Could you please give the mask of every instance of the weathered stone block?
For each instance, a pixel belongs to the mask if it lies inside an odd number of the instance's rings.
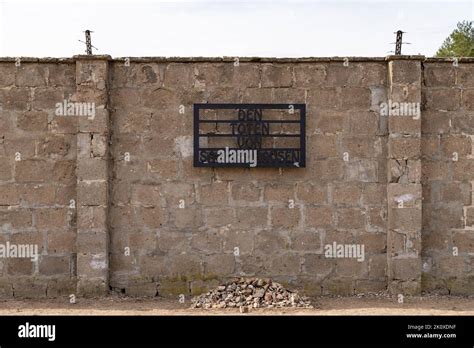
[[[106,221],[107,207],[103,206],[78,206],[77,209],[77,227],[78,231],[88,231],[95,230],[106,231]]]
[[[34,264],[30,258],[12,258],[8,260],[7,264],[8,268],[8,275],[13,276],[32,276],[34,271]]]
[[[8,207],[7,210],[0,210],[0,221],[2,230],[6,232],[11,232],[16,229],[21,229],[28,228],[32,226],[32,211],[29,209],[10,209],[13,207]]]
[[[21,63],[21,65],[16,68],[16,85],[22,87],[38,87],[45,86],[47,82],[46,75],[47,77],[47,70],[45,66],[39,64],[29,63]]]
[[[84,232],[77,233],[76,242],[77,252],[85,252],[89,253],[96,254],[107,251],[107,236],[106,231],[98,232],[88,232],[84,231]],[[130,247],[133,247],[132,242]]]
[[[0,205],[4,205],[8,206],[13,205],[18,205],[20,201],[20,198],[16,186],[10,184],[10,185],[6,184],[8,185],[0,185]]]
[[[64,296],[68,296],[76,292],[76,284],[77,280],[74,278],[65,276],[67,277],[56,278],[49,280],[47,284],[47,290],[46,294],[48,298],[55,298]]]
[[[474,89],[466,89],[462,91],[462,105],[464,109],[469,110],[474,110]]]
[[[404,84],[421,84],[421,65],[420,61],[398,60],[394,60],[389,62],[389,72],[391,79],[390,83],[397,84],[399,83]]]
[[[153,207],[154,206],[162,206],[162,197],[160,187],[159,185],[155,185],[133,184],[131,191],[131,202],[133,205]]]
[[[191,241],[191,248],[195,249],[201,252],[210,253],[218,253],[222,251],[222,246],[224,237],[220,231],[212,228],[205,231],[199,231],[192,234]],[[174,251],[182,249],[185,252],[188,248],[188,243],[181,243]]]
[[[206,219],[206,223],[208,227],[219,227],[235,223],[235,214],[233,208],[217,208],[213,209],[206,209],[205,212]]]
[[[64,184],[71,184],[76,182],[76,178],[75,174],[76,170],[76,162],[71,160],[62,160],[54,163],[52,171],[51,179],[56,182]]]
[[[24,111],[28,109],[29,100],[30,96],[30,91],[26,88],[13,88],[9,90],[0,89],[0,106],[4,110],[19,110]]]
[[[421,118],[421,130],[423,134],[440,134],[448,133],[451,128],[451,118],[450,113],[441,111],[429,110],[423,110],[423,115]]]
[[[104,134],[108,133],[109,127],[109,111],[103,107],[105,105],[94,104],[95,108],[92,114],[89,110],[89,114],[85,116],[78,116],[78,126],[81,132],[86,133],[93,133],[95,138],[98,134]],[[93,103],[90,101],[84,101],[86,102]]]
[[[55,88],[49,87],[42,88],[36,88],[35,90],[33,102],[32,104],[34,109],[39,110],[56,110],[56,106],[58,103],[62,104],[65,99],[65,94],[63,90]]]
[[[199,228],[203,223],[203,215],[201,209],[191,208],[177,209],[173,209],[170,214],[170,218],[172,223],[175,227],[184,229],[187,228]]]
[[[295,228],[299,226],[301,219],[301,213],[299,207],[295,206],[294,208],[284,207],[283,208],[279,207],[275,207],[271,208],[271,222],[273,227]]]
[[[305,183],[297,183],[296,191],[296,195],[298,200],[305,204],[327,204],[328,194],[328,189],[326,185],[320,184],[315,184],[311,182],[307,182]]]
[[[94,254],[88,253],[77,253],[77,273],[80,278],[87,279],[91,279],[96,278],[100,279],[105,280],[108,270],[108,258],[104,249],[101,253]]]
[[[149,177],[154,178],[161,180],[172,180],[178,176],[178,161],[173,159],[163,158],[157,158],[146,162],[146,170]],[[144,175],[142,171],[139,171],[140,175]]]
[[[387,212],[385,207],[369,207],[368,210],[368,231],[385,231],[387,226]]]
[[[208,275],[217,275],[223,277],[229,276],[233,274],[235,269],[235,258],[234,254],[218,254],[214,255],[207,256],[204,260],[205,264],[205,273]]]
[[[341,96],[340,94],[341,102],[341,109],[348,110],[369,110],[371,105],[371,91],[369,88],[359,87],[343,87],[341,90]]]
[[[361,159],[357,160],[353,160],[345,163],[344,170],[344,180],[350,182],[354,181],[363,182],[378,182],[379,180],[378,173],[379,169],[379,165],[377,161],[370,160],[366,159]]]
[[[52,167],[51,163],[45,161],[39,160],[27,160],[15,162],[15,180],[18,182],[42,182],[46,181],[50,179],[52,175]]]
[[[294,185],[288,184],[269,184],[265,186],[264,193],[264,200],[267,201],[277,202],[287,204],[290,199],[294,199]]]
[[[220,182],[216,181],[208,185],[200,185],[200,203],[208,206],[223,205],[227,205],[229,200],[229,188],[228,182],[224,181]]]
[[[353,63],[346,66],[340,62],[332,62],[327,65],[327,74],[326,85],[331,86],[337,87],[356,86],[360,85],[364,76],[364,72],[362,64]]]
[[[253,231],[237,230],[232,229],[224,231],[223,246],[224,252],[231,252],[235,254],[233,255],[239,256],[242,254],[249,254],[253,252],[255,244]]]
[[[325,81],[327,73],[326,70],[326,66],[323,64],[300,64],[294,66],[295,84],[296,87],[317,87],[323,85]]]
[[[43,249],[43,237],[42,233],[36,232],[17,232],[19,233],[15,233],[10,236],[10,243],[18,245],[23,244],[33,245],[38,247],[38,253],[42,253]]]
[[[378,279],[385,278],[387,275],[387,263],[388,259],[386,254],[376,254],[378,255],[374,255],[370,256],[369,261],[369,278],[374,279]]]
[[[291,87],[292,83],[293,76],[292,67],[288,65],[284,65],[264,64],[262,67],[262,87]]]
[[[290,245],[290,240],[286,232],[281,231],[269,230],[263,230],[258,232],[255,238],[255,253],[260,254],[266,258],[269,253],[273,253],[279,250],[285,250],[289,249]]]
[[[65,253],[71,253],[75,252],[76,244],[76,233],[72,231],[66,231],[62,230],[58,232],[48,232],[47,237],[48,254]]]
[[[462,253],[466,252],[467,253],[473,253],[474,251],[474,231],[465,230],[454,230],[453,233],[453,246],[457,247],[459,252]]]
[[[435,87],[442,87],[440,86],[449,87],[454,87],[456,80],[456,68],[450,63],[446,63],[434,64],[432,63],[428,64],[424,63],[424,72],[423,70],[424,83],[426,86]]]
[[[313,252],[317,253],[322,252],[322,247],[321,232],[316,230],[308,229],[303,232],[296,232],[291,234],[291,245],[293,250],[299,250],[309,252]]]
[[[362,203],[369,205],[381,205],[385,204],[387,197],[386,185],[377,183],[368,183],[363,185],[362,190]]]
[[[325,111],[325,113],[316,117],[314,117],[315,112],[311,112],[312,110],[307,111],[307,127],[311,129],[316,128],[316,130],[323,134],[333,134],[340,133],[346,130],[347,127],[350,127],[349,120],[349,116],[335,112]]]
[[[268,222],[268,207],[251,207],[253,208],[245,207],[241,208],[236,208],[237,218],[237,222],[235,227],[240,228],[251,228],[262,227],[267,226]]]
[[[473,74],[472,65],[468,64],[460,64],[457,68],[457,84],[464,88],[467,87],[474,87],[474,81]]]
[[[333,203],[335,204],[352,205],[356,205],[360,203],[361,197],[361,189],[357,186],[353,184],[345,183],[341,183],[339,184],[335,184],[332,191],[332,195]]]
[[[333,225],[333,211],[331,207],[306,207],[305,213],[306,217],[305,223],[306,227],[323,228]]]
[[[170,255],[168,262],[169,267],[168,268],[169,274],[176,277],[183,276],[195,276],[201,274],[202,271],[201,266],[201,261],[200,257],[196,254],[187,253],[185,254]]]
[[[157,296],[158,292],[158,284],[154,282],[150,282],[152,283],[130,284],[126,289],[126,294],[133,297],[153,297]]]
[[[55,199],[56,190],[54,186],[49,184],[25,184],[17,187],[18,193],[21,200],[21,205],[24,206],[52,205],[54,203]]]
[[[107,156],[108,154],[108,138],[107,136],[95,134],[92,139],[91,142],[91,151],[93,156],[95,157],[99,157],[103,158]]]
[[[468,268],[467,263],[467,258],[460,256],[456,256],[450,255],[452,256],[443,256],[438,259],[438,270],[445,278],[452,277],[456,277],[460,278],[464,277],[466,273]]]
[[[338,276],[345,277],[350,277],[355,280],[358,279],[362,279],[367,278],[368,274],[368,262],[365,260],[364,262],[360,262],[354,258],[349,259],[336,259],[336,271]]]
[[[443,155],[451,159],[455,158],[456,155],[458,159],[466,156],[470,154],[472,149],[471,138],[467,136],[442,136],[440,140],[440,147]]]
[[[334,269],[336,264],[334,260],[326,258],[322,255],[314,254],[305,254],[304,259],[304,269],[307,274],[311,274],[312,276],[325,277],[329,275]]]
[[[316,136],[311,136],[308,141],[307,145],[309,149],[309,152],[314,155],[316,159],[323,159],[331,157],[338,157],[337,146],[337,137],[334,135],[318,135]]]
[[[13,175],[13,169],[14,167],[12,161],[8,158],[4,157],[0,157],[0,162],[1,160],[2,165],[0,168],[0,180],[3,181],[8,181],[12,179]]]
[[[450,88],[434,89],[428,88],[424,90],[423,96],[424,104],[427,110],[435,110],[454,111],[459,109],[461,104],[461,89]]]
[[[105,206],[107,203],[107,182],[94,182],[82,181],[78,182],[77,193],[78,201],[78,205],[89,206]]]
[[[92,180],[107,180],[107,161],[100,158],[84,158],[77,162],[77,180],[83,181]]]
[[[65,275],[70,273],[70,256],[54,256],[44,255],[41,257],[41,261],[39,265],[39,272],[44,275],[48,276],[55,275]]]
[[[357,244],[364,245],[364,252],[367,254],[375,254],[382,253],[386,252],[387,242],[387,237],[386,233],[364,233],[356,237]]]
[[[74,65],[70,64],[51,64],[47,66],[49,71],[48,78],[48,86],[67,86],[71,87],[75,86],[76,79]]]
[[[416,159],[420,157],[420,139],[412,137],[405,137],[401,138],[389,138],[388,145],[389,155],[391,158],[402,159]]]
[[[421,184],[403,184],[389,183],[387,186],[387,197],[389,206],[402,208],[407,207],[421,207],[422,191]]]
[[[272,259],[271,264],[269,270],[270,274],[275,275],[281,275],[292,276],[296,275],[300,273],[301,265],[302,260],[299,255],[286,253],[282,255],[276,256]]]
[[[15,84],[15,80],[16,66],[12,63],[0,63],[0,86],[10,86]]]
[[[45,298],[46,296],[47,285],[47,281],[34,278],[25,278],[17,278],[12,281],[13,285],[13,292],[16,298]]]
[[[421,260],[418,258],[401,258],[399,259],[392,259],[391,262],[393,274],[393,278],[400,280],[414,280],[418,279],[421,275]]]
[[[163,209],[156,207],[134,207],[134,217],[133,222],[135,226],[141,226],[152,229],[158,228],[165,224],[167,217]],[[172,218],[176,227],[181,228],[189,226],[192,222],[196,222],[196,227],[200,225],[200,215],[195,215],[195,211],[190,209],[175,209],[172,213]]]
[[[56,229],[63,230],[69,227],[69,223],[71,218],[71,212],[66,208],[45,208],[41,209],[35,209],[35,215],[36,227],[39,229]]]
[[[231,184],[232,200],[236,201],[255,202],[260,200],[261,190],[256,184],[252,183],[248,183],[232,182]]]
[[[312,90],[314,89],[308,91],[308,95],[307,100],[310,107],[314,107],[316,110],[339,109],[341,104],[340,89],[338,88],[319,88]]]
[[[88,298],[92,298],[100,296],[105,296],[109,290],[108,285],[105,279],[101,277],[79,277],[77,283],[77,295]]]
[[[364,228],[366,223],[365,213],[359,209],[355,208],[343,208],[337,210],[337,227],[345,229],[357,229]]]
[[[474,207],[467,207],[466,209],[465,216],[466,222],[466,226],[474,226]]]
[[[471,205],[471,183],[448,183],[450,182],[444,184],[439,188],[440,198],[443,203],[456,203],[466,205]]]
[[[344,160],[337,158],[332,158],[326,160],[314,161],[312,165],[313,170],[312,177],[318,178],[320,180],[326,181],[330,181],[334,180],[335,181],[342,180],[344,176]]]
[[[472,180],[472,174],[474,171],[474,160],[472,159],[461,159],[458,161],[453,163],[452,166],[452,177],[454,181],[468,181]],[[446,167],[448,166],[444,165],[445,169],[444,177],[446,177],[448,173],[445,173],[447,172]]]
[[[389,215],[389,228],[404,231],[419,231],[422,225],[421,222],[421,208],[402,208],[392,207],[394,208],[389,208],[391,212]]]
[[[18,114],[16,122],[17,128],[26,131],[37,131],[39,132],[48,130],[48,114],[45,112],[38,112],[30,111]]]
[[[349,120],[350,134],[355,135],[375,136],[379,130],[379,121],[380,123],[379,117],[376,113],[372,112],[359,112],[355,113],[351,113]]]
[[[165,199],[167,205],[172,208],[187,207],[195,203],[195,188],[193,184],[186,183],[180,182],[176,182],[168,183],[168,182],[161,185],[161,193]]]
[[[388,116],[388,124],[390,133],[399,134],[417,135],[420,133],[421,123],[421,116],[417,118],[413,116]]]

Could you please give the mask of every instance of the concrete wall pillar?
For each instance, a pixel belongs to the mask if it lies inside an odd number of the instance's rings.
[[[421,157],[421,86],[422,76],[421,63],[424,57],[420,56],[389,56],[388,61],[388,116],[388,164],[387,168],[388,176],[387,194],[388,212],[387,246],[388,276],[388,288],[393,294],[414,295],[421,293],[421,246],[422,212]]]
[[[87,108],[88,112],[79,118],[77,140],[77,240],[76,248],[77,254],[77,291],[79,295],[86,296],[105,295],[108,290],[109,265],[108,250],[108,240],[109,172],[109,134],[108,88],[107,90],[109,56],[76,56],[76,91],[73,102],[82,103]]]

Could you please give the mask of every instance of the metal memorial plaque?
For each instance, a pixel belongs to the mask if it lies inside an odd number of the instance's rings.
[[[194,104],[194,167],[305,167],[305,104]]]

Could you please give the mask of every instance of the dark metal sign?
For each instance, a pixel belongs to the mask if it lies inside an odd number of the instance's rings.
[[[194,167],[305,167],[305,117],[306,109],[305,104],[194,104]]]

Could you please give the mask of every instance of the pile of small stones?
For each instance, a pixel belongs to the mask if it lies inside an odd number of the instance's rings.
[[[206,309],[213,308],[239,308],[241,312],[247,312],[252,308],[276,308],[289,307],[312,308],[309,298],[301,296],[295,291],[291,291],[286,289],[280,284],[269,279],[253,278],[240,278],[219,286],[212,290],[199,296],[193,297],[191,308],[202,308]]]

